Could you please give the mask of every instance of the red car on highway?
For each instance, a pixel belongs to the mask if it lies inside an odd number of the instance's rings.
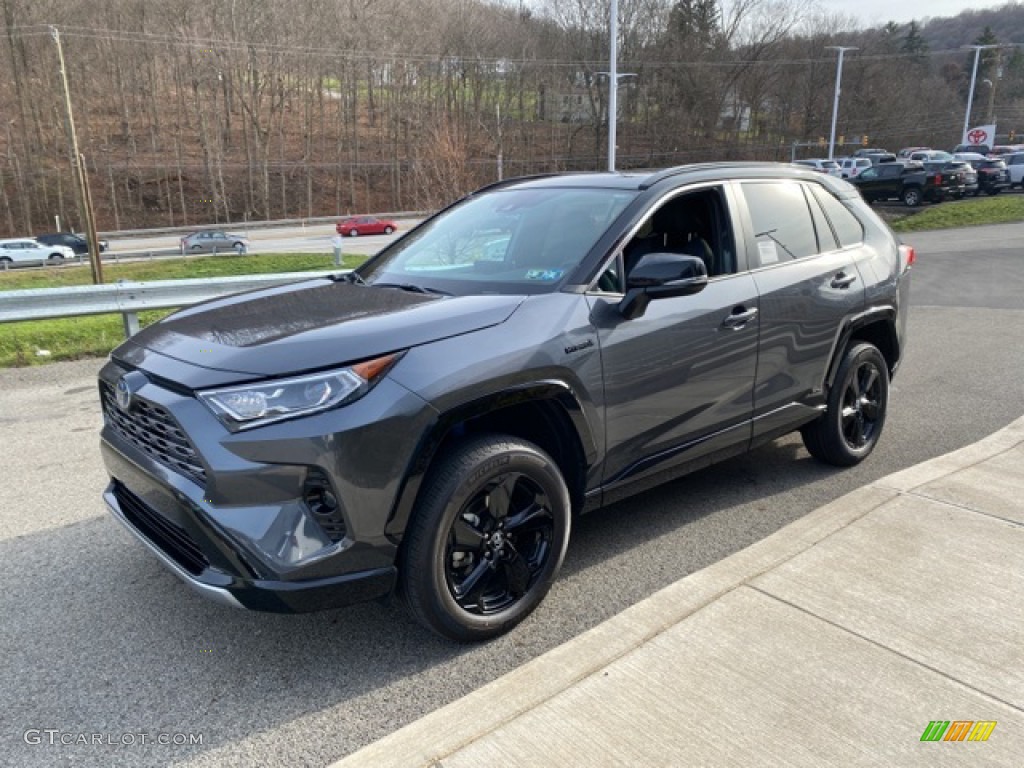
[[[369,216],[345,218],[336,224],[337,233],[344,236],[353,236],[375,234],[390,234],[398,228],[395,221],[387,219],[381,219]]]

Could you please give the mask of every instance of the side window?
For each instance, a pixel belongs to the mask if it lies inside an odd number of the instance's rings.
[[[859,174],[861,180],[870,180],[878,178],[878,171],[873,168],[867,168]]]
[[[735,273],[738,265],[734,235],[723,191],[719,186],[681,194],[664,202],[647,215],[640,228],[624,247],[622,263],[627,276],[643,255],[650,253],[674,253],[696,256],[704,262],[708,276],[712,278]],[[609,284],[607,273],[598,281],[598,285]]]
[[[859,220],[842,203],[826,190],[814,187],[814,195],[821,205],[832,225],[841,247],[846,247],[857,244],[863,241],[863,228]]]
[[[811,213],[800,185],[790,182],[746,182],[741,185],[750,213],[757,250],[756,261],[759,266],[769,266],[776,263],[807,257],[817,253],[817,245]]]
[[[818,252],[826,252],[835,250],[839,247],[828,221],[819,204],[805,187],[804,189],[811,212],[817,237],[818,248]]]

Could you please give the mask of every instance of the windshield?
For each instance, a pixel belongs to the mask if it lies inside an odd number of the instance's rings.
[[[536,293],[552,291],[582,260],[594,244],[637,193],[632,190],[579,187],[499,189],[469,199],[419,227],[358,270],[366,283],[412,285],[459,295],[479,293]]]

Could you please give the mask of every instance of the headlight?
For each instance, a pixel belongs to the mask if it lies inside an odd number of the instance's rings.
[[[363,362],[338,370],[248,385],[199,392],[198,396],[230,430],[240,430],[319,412],[351,402],[363,396],[387,371],[401,357],[399,352]]]

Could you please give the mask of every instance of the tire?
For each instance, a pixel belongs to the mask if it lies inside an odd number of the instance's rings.
[[[915,187],[908,187],[902,193],[901,198],[905,205],[909,207],[916,207],[920,205],[921,201],[921,193],[919,188]]]
[[[349,233],[349,236],[353,237],[357,237],[359,232],[355,229],[351,229]]]
[[[8,257],[0,257],[0,270],[10,269],[13,264],[13,260]]]
[[[393,233],[394,229],[393,227],[387,226],[384,230],[384,234],[389,235]]]
[[[244,243],[240,242],[234,242],[232,247],[238,255],[242,255],[246,253],[246,247]]]
[[[846,467],[858,464],[872,452],[882,432],[886,417],[889,388],[889,376],[886,361],[876,347],[868,343],[856,343],[846,350],[828,397],[826,412],[800,430],[808,452],[818,460],[837,466]]]
[[[191,246],[190,250],[194,252],[198,252],[202,250],[202,246],[198,245],[195,245]]]
[[[443,458],[431,471],[404,537],[400,566],[400,587],[411,614],[425,627],[442,636],[460,642],[480,641],[502,635],[527,617],[545,597],[561,565],[570,534],[571,508],[567,487],[556,463],[536,445],[510,436],[487,435],[464,442]]]
[[[51,253],[47,259],[47,263],[51,265],[55,265],[64,262],[65,258],[62,254],[56,253]]]
[[[986,191],[989,196],[995,196],[1000,192],[1000,188],[993,188]]]

